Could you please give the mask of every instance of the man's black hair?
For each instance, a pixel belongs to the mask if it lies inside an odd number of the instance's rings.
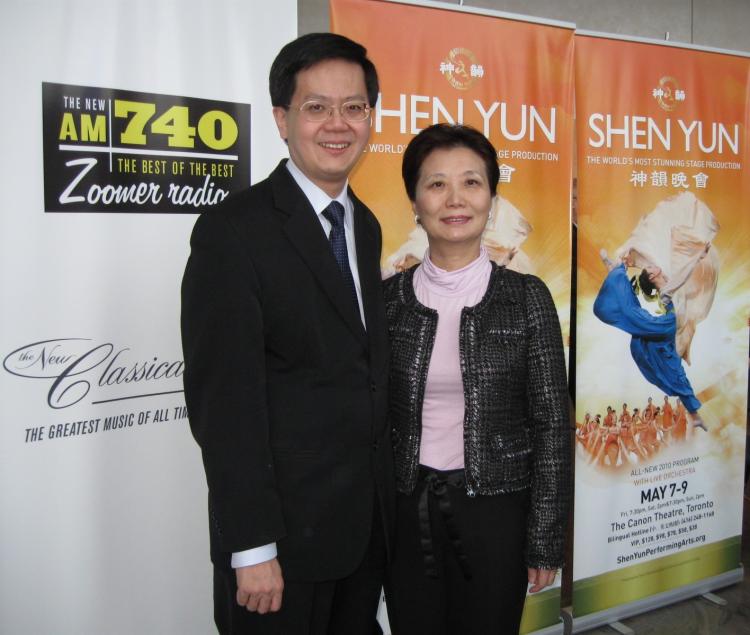
[[[374,107],[377,101],[379,90],[379,83],[375,66],[367,57],[367,51],[363,46],[342,35],[330,33],[311,33],[297,38],[283,47],[272,64],[269,76],[269,89],[272,105],[276,107],[288,108],[296,88],[297,74],[321,62],[332,60],[342,60],[359,65],[363,70],[369,106]]]

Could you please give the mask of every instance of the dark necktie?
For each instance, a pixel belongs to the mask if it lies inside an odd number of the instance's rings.
[[[332,228],[329,237],[330,244],[335,258],[342,275],[345,283],[350,292],[359,313],[359,306],[353,276],[349,264],[344,225],[344,208],[342,204],[336,201],[332,201],[322,213],[331,224]]]

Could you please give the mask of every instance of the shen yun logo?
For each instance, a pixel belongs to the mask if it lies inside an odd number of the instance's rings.
[[[47,396],[47,404],[54,409],[63,409],[79,403],[94,390],[105,392],[107,388],[121,388],[125,386],[160,383],[180,378],[184,371],[184,362],[180,360],[173,361],[161,360],[156,356],[145,359],[133,359],[129,348],[117,348],[111,343],[93,344],[93,340],[84,338],[60,338],[40,341],[25,345],[13,351],[4,358],[3,365],[6,371],[16,376],[29,379],[52,380]],[[90,401],[96,404],[182,392],[181,381],[178,390],[164,390],[157,392],[153,388],[141,391],[137,394],[102,395],[101,399]]]
[[[478,63],[477,59],[474,53],[467,48],[457,47],[450,50],[446,59],[441,62],[439,70],[453,87],[459,90],[467,90],[484,76],[484,70],[482,65]]]
[[[659,81],[658,85],[651,90],[652,95],[662,109],[668,112],[674,111],[680,102],[684,102],[686,98],[686,94],[685,90],[681,89],[676,79],[670,76],[664,76]]]

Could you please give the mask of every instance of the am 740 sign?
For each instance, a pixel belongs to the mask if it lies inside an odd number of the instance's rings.
[[[44,83],[43,87],[45,175],[45,212],[196,212],[221,201],[232,191],[243,189],[249,185],[250,105],[183,97],[141,93],[120,90]]]

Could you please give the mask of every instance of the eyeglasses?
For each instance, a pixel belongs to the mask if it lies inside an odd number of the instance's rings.
[[[349,101],[343,103],[338,107],[317,101],[307,101],[300,106],[294,108],[301,113],[302,117],[311,122],[321,122],[326,121],[332,117],[334,110],[337,110],[343,119],[349,122],[358,122],[366,120],[369,117],[371,109],[367,103],[362,101]]]

